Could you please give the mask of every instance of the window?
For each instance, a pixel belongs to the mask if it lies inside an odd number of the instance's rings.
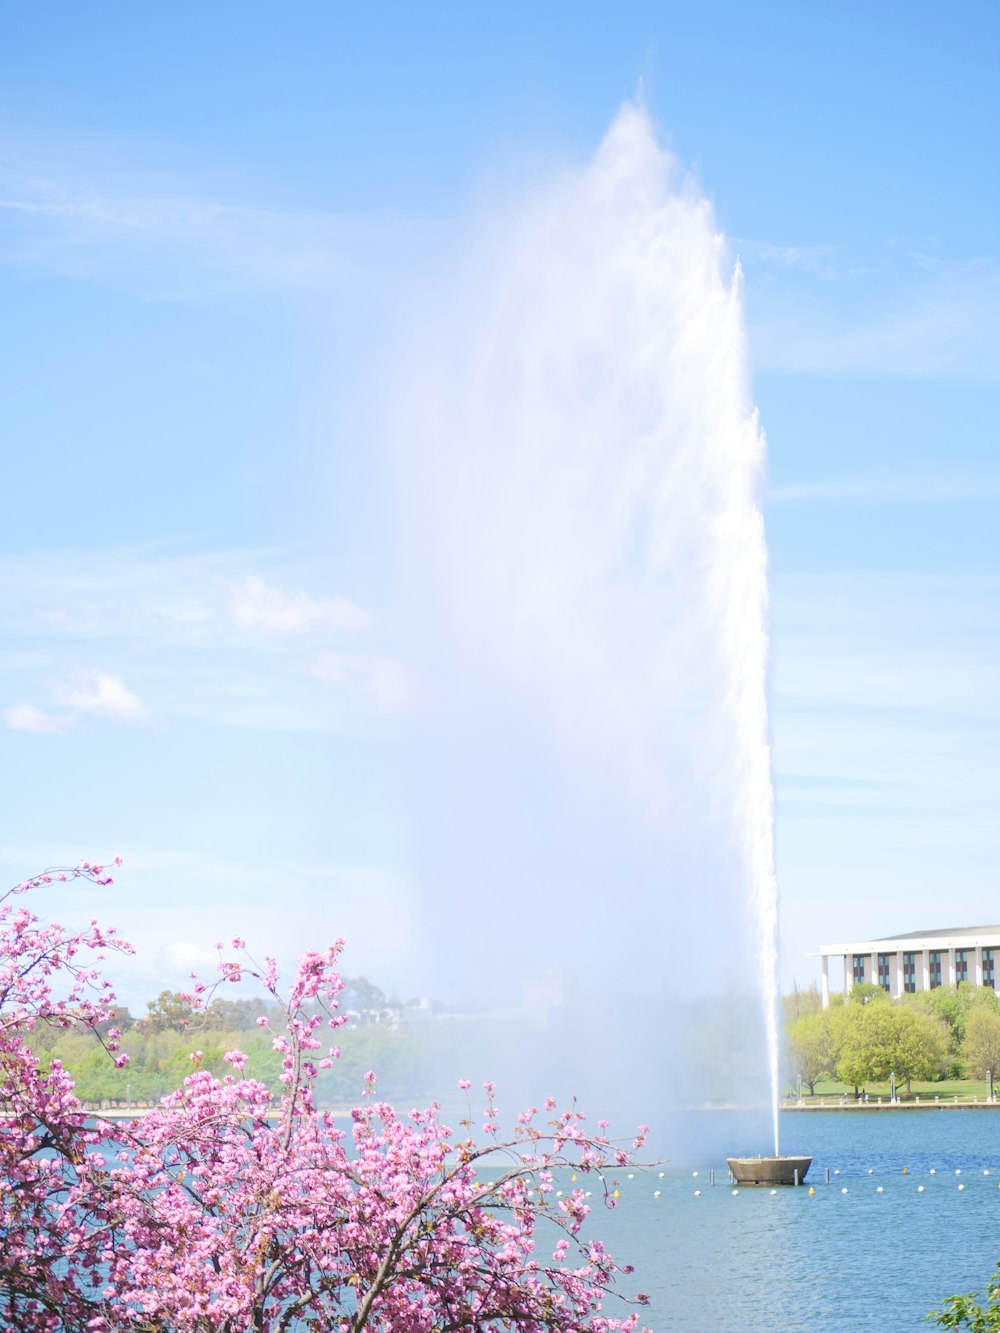
[[[891,955],[887,953],[878,953],[878,985],[888,992],[891,990]]]
[[[957,949],[955,952],[955,966],[956,984],[969,980],[968,950],[964,949]]]
[[[996,989],[994,952],[994,948],[984,948],[982,951],[982,973],[983,985]]]
[[[930,950],[929,955],[930,985],[931,989],[941,986],[942,982],[942,950]]]
[[[903,988],[906,993],[915,993],[917,989],[916,976],[917,976],[916,963],[917,956],[915,952],[908,952],[903,954]]]
[[[866,955],[862,954],[855,954],[853,957],[853,982],[855,985],[864,984],[866,979],[865,972]]]

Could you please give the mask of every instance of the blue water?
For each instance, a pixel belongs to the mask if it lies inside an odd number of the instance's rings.
[[[607,1213],[595,1199],[594,1233],[603,1236],[618,1261],[635,1263],[638,1287],[653,1298],[645,1323],[657,1331],[680,1329],[778,1333],[806,1330],[842,1333],[928,1329],[923,1317],[953,1292],[983,1291],[1000,1255],[1000,1111],[931,1109],[900,1112],[872,1111],[784,1113],[781,1126],[782,1153],[813,1156],[806,1187],[778,1190],[744,1188],[733,1194],[724,1158],[747,1150],[737,1118],[716,1112],[701,1137],[711,1150],[620,1178],[618,1206]],[[737,1146],[715,1153],[729,1126]]]

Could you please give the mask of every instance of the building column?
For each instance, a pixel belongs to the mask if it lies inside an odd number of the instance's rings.
[[[928,948],[921,951],[921,980],[918,989],[925,990],[930,990],[930,973],[929,952]]]
[[[852,978],[850,970],[851,961],[851,955],[845,953],[843,956],[843,989],[845,998],[849,995],[852,982]]]
[[[878,952],[873,952],[869,957],[870,974],[867,978],[868,983],[874,985],[878,985]]]
[[[973,977],[975,986],[980,988],[983,984],[983,969],[982,948],[981,944],[974,947],[974,968]]]
[[[898,997],[904,994],[904,951],[898,951],[895,956],[895,987],[893,994]]]
[[[947,967],[948,985],[953,986],[957,985],[956,968],[956,949],[953,947],[948,949],[947,954]]]
[[[829,959],[827,955],[822,955],[821,960],[821,983],[822,1009],[828,1009],[830,1004],[829,983]]]

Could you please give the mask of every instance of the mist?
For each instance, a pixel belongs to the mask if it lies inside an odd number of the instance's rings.
[[[487,1075],[511,1082],[515,1097],[577,1092],[591,1104],[637,1107],[648,1121],[667,1105],[767,1098],[768,1044],[776,1068],[776,1030],[767,1018],[776,974],[776,896],[766,696],[766,554],[759,500],[765,447],[751,395],[740,272],[701,189],[660,142],[645,109],[626,104],[590,161],[518,190],[488,192],[411,306],[387,401],[398,617],[413,688],[397,782],[419,912],[419,950],[431,992],[482,1020],[437,1052],[434,1079]]]

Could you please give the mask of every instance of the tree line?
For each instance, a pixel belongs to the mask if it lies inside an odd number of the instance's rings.
[[[247,1057],[246,1074],[275,1090],[279,1084],[283,1057],[274,1047],[271,1031],[275,1008],[260,997],[233,999],[216,998],[200,1009],[187,994],[165,989],[138,1019],[124,1006],[114,1006],[106,1020],[96,1025],[38,1025],[31,1042],[36,1055],[50,1066],[54,1060],[69,1073],[80,1101],[92,1107],[150,1106],[178,1088],[195,1069],[204,1069],[219,1079],[227,1073],[226,1052],[238,1046]],[[376,985],[362,978],[344,978],[344,1010],[352,1016],[339,1041],[340,1058],[317,1078],[317,1094],[326,1104],[357,1096],[367,1070],[377,1067],[385,1094],[395,1096],[413,1092],[420,1084],[420,1056],[415,1038],[400,1021],[400,1011]],[[129,1061],[121,1065],[107,1059],[106,1036],[112,1028],[120,1034],[116,1042]]]
[[[855,985],[846,996],[835,995],[825,1010],[815,989],[785,998],[788,1072],[814,1094],[818,1081],[831,1076],[859,1091],[869,1085],[888,1084],[891,1074],[909,1093],[911,1080],[933,1081],[944,1078],[984,1079],[989,1071],[1000,1080],[1000,1000],[992,988],[965,982],[891,999],[881,987],[867,984]]]

